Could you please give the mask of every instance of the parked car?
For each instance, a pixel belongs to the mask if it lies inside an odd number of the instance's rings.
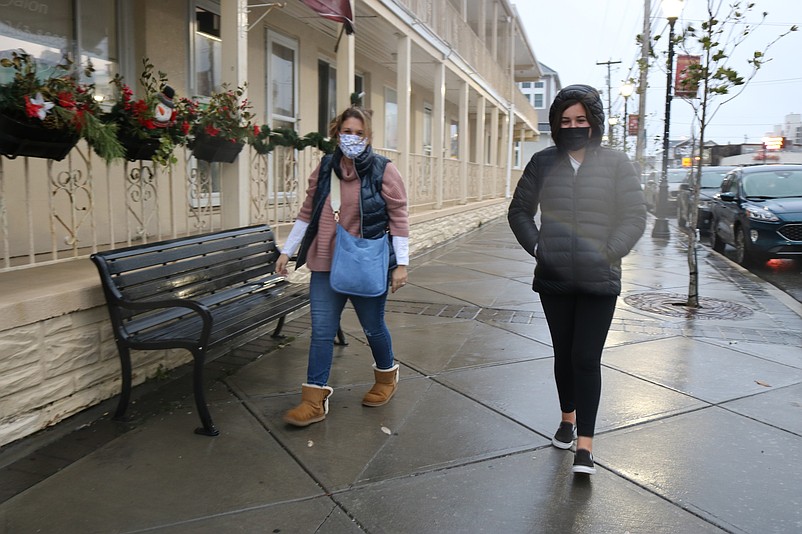
[[[697,205],[697,227],[703,234],[709,232],[711,215],[710,208],[710,203],[713,195],[720,190],[721,183],[728,172],[736,168],[735,166],[703,166],[701,170],[701,175],[699,181],[699,201]],[[692,178],[696,171],[695,167],[692,172],[687,176],[685,181],[680,186],[680,190],[677,197],[677,223],[682,228],[686,227],[691,215],[691,200],[693,192],[690,187]]]
[[[668,199],[667,213],[676,213],[676,207],[680,184],[682,184],[688,176],[690,172],[690,168],[671,168],[667,170]],[[654,171],[644,186],[644,194],[646,198],[647,208],[654,213],[656,213],[659,196],[659,190],[661,175],[661,171]]]
[[[727,174],[720,188],[720,192],[714,195],[711,204],[712,217],[711,226],[711,240],[713,249],[721,254],[727,245],[735,246],[735,260],[743,265],[772,258],[791,258],[802,259],[802,165],[759,165],[734,169]]]

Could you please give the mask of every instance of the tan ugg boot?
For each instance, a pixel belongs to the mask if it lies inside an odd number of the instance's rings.
[[[286,423],[300,427],[304,427],[323,420],[328,412],[328,399],[334,391],[330,386],[320,386],[304,383],[302,386],[302,399],[300,404],[294,408],[286,412],[283,419]]]
[[[364,406],[375,407],[384,405],[389,401],[396,391],[399,377],[399,367],[398,363],[388,370],[380,370],[373,364],[375,383],[368,393],[364,397],[362,403]]]

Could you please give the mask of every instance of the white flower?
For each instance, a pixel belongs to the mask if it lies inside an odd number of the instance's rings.
[[[30,103],[36,106],[37,108],[36,112],[39,119],[44,120],[48,111],[54,107],[54,103],[44,100],[43,95],[39,92],[32,98],[30,98]]]

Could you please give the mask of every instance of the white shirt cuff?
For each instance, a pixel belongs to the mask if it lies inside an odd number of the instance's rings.
[[[409,237],[392,236],[392,242],[396,257],[397,264],[407,266],[409,265]]]
[[[286,240],[283,247],[281,248],[281,252],[291,257],[293,256],[299,247],[302,241],[309,223],[298,219],[296,219],[291,231]]]

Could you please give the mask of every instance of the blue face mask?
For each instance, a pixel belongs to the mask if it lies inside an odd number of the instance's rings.
[[[364,152],[367,146],[368,142],[367,138],[352,134],[340,134],[339,139],[339,146],[343,154],[348,158],[353,160],[354,159]]]

